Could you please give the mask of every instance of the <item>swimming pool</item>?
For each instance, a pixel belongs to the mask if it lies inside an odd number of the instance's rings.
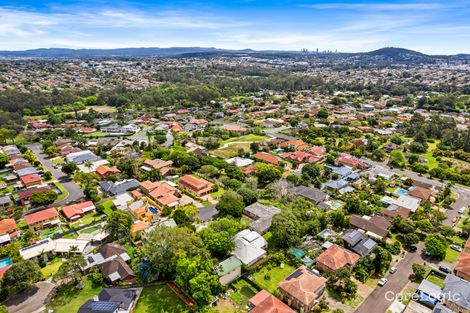
[[[158,214],[158,209],[157,209],[154,207],[149,207],[149,211],[154,214]]]
[[[8,266],[12,265],[13,263],[12,259],[8,257],[8,258],[1,259],[0,262],[0,269],[5,267]]]
[[[408,191],[407,190],[402,188],[399,188],[394,191],[395,194],[400,196],[403,195],[407,195],[408,193]]]
[[[343,206],[343,203],[338,201],[335,201],[331,203],[331,208],[335,210]]]

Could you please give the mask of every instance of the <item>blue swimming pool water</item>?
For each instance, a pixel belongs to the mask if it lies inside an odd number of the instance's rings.
[[[13,264],[13,262],[11,258],[5,258],[0,260],[0,268],[5,268],[3,267],[9,266]]]
[[[407,195],[408,193],[408,191],[404,189],[400,188],[396,190],[395,189],[394,193],[401,196],[402,195]]]
[[[157,209],[153,207],[149,207],[150,212],[154,214],[158,214],[158,210]]]

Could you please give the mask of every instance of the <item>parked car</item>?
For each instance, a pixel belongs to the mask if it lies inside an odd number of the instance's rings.
[[[417,247],[415,246],[411,246],[408,248],[410,252],[416,252],[417,251]]]
[[[443,266],[439,266],[439,270],[448,274],[451,273],[453,272],[448,268]]]
[[[392,274],[394,274],[397,270],[397,268],[396,267],[392,267],[389,272]]]
[[[431,255],[427,250],[423,250],[423,252],[426,257],[430,257]]]
[[[388,279],[387,278],[383,278],[379,280],[378,285],[380,286],[384,286],[388,281]]]
[[[452,249],[459,252],[462,252],[463,248],[460,246],[453,244],[451,244],[450,247]]]
[[[459,217],[457,216],[452,219],[452,223],[456,223],[458,221]]]
[[[464,207],[463,207],[459,209],[458,212],[459,214],[463,214],[465,212],[466,208]]]

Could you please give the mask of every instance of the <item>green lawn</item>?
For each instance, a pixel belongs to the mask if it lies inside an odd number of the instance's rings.
[[[55,157],[57,158],[51,159],[51,162],[55,165],[60,165],[65,163],[65,158],[63,157]]]
[[[465,240],[460,237],[456,236],[453,236],[451,239],[454,244],[461,246],[465,243]]]
[[[166,285],[160,285],[158,286],[149,286],[144,288],[135,308],[132,313],[179,313],[188,312],[188,308],[180,298]]]
[[[449,247],[446,251],[446,255],[444,261],[448,263],[452,263],[456,262],[457,259],[460,253],[454,250]]]
[[[41,268],[41,272],[43,273],[45,279],[47,279],[51,277],[57,272],[59,268],[62,264],[63,263],[61,258],[56,258],[46,266],[43,268]]]
[[[101,220],[100,216],[102,215],[98,213],[94,213],[92,214],[87,214],[83,216],[83,217],[79,219],[81,225],[82,224],[90,224]]]
[[[268,138],[267,136],[263,136],[252,134],[248,134],[248,135],[237,137],[230,138],[226,140],[221,141],[220,143],[222,146],[227,143],[236,142],[259,142],[264,140]]]
[[[113,207],[114,205],[112,201],[115,199],[113,198],[112,198],[98,204],[102,205],[104,208],[104,213],[109,216],[113,211]]]
[[[434,143],[429,143],[428,145],[428,149],[426,153],[420,155],[423,157],[427,160],[427,164],[430,170],[431,169],[438,167],[438,162],[434,157],[432,153],[434,149],[435,151],[437,144],[436,142]]]
[[[214,192],[211,194],[214,199],[218,199],[221,195],[222,196],[225,191],[223,188],[219,187],[219,189],[215,192]]]
[[[241,305],[246,304],[248,303],[250,298],[254,296],[257,292],[257,290],[252,287],[248,282],[243,279],[239,279],[239,280],[232,284],[232,285],[237,292],[233,292],[230,296],[237,304]]]
[[[430,275],[425,279],[432,283],[440,287],[444,287],[444,279],[435,275]]]
[[[223,159],[231,158],[234,157],[238,156],[238,150],[242,148],[245,152],[249,152],[250,150],[250,144],[244,143],[235,143],[233,144],[232,144],[227,147],[209,151],[210,154],[214,155]]]
[[[104,137],[108,136],[108,134],[103,132],[97,132],[99,131],[88,134],[83,135],[83,137],[89,138],[93,138]]]
[[[282,270],[280,266],[275,266],[270,270],[267,265],[261,269],[253,274],[253,281],[261,287],[265,289],[271,293],[275,293],[277,289],[277,284],[284,279],[290,274],[294,272],[295,268],[287,264],[284,264],[284,268]]]
[[[85,286],[82,290],[78,290],[75,288],[75,284],[67,285],[62,286],[58,288],[58,296],[50,302],[46,309],[54,310],[54,313],[65,313],[78,312],[78,309],[88,300],[92,300],[94,295],[96,295],[101,291],[102,287],[93,287],[91,281],[85,278],[83,282]]]
[[[82,233],[86,234],[90,234],[102,228],[100,227],[102,226],[91,226],[93,227],[86,228],[80,231]]]

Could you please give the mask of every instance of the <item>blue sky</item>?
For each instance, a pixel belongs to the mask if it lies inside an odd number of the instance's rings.
[[[264,0],[128,1],[84,0],[80,1],[0,0],[0,50],[19,50],[44,47],[90,48],[146,47],[200,46],[233,49],[250,48],[254,49],[299,50],[303,48],[349,52],[368,51],[387,46],[403,47],[429,53],[439,54],[470,53],[470,0],[382,1],[365,0],[361,1],[342,0],[334,1],[310,0]]]

